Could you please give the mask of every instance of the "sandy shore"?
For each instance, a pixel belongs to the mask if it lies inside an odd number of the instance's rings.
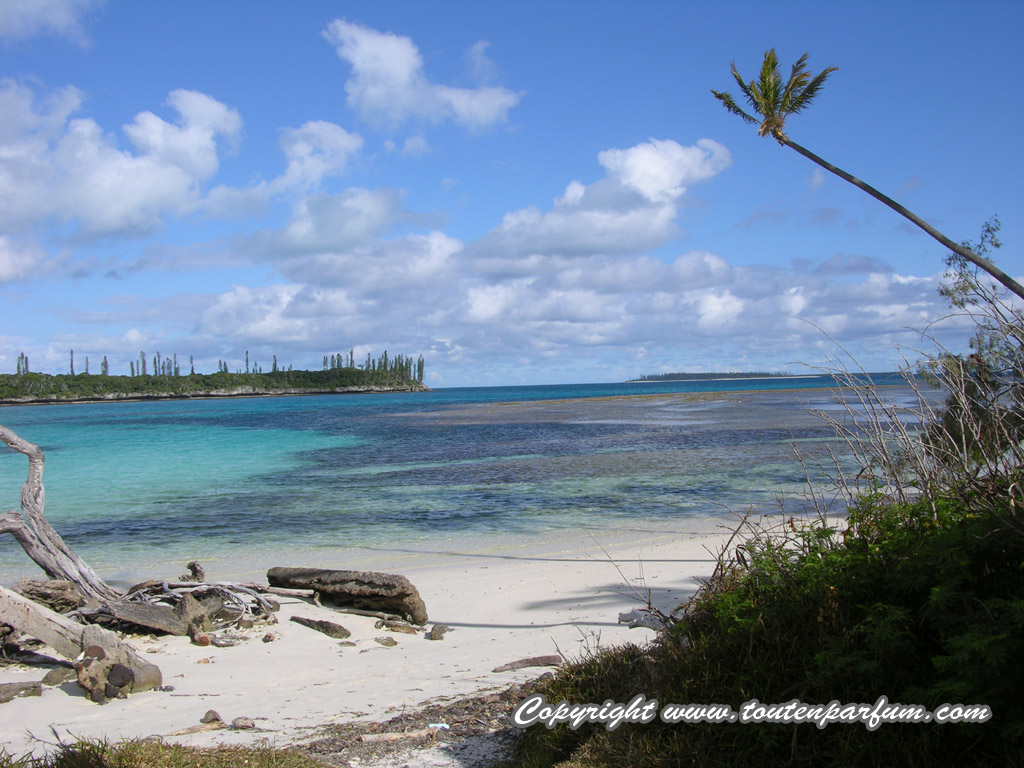
[[[52,743],[54,730],[63,739],[80,736],[115,739],[169,734],[198,724],[208,709],[215,709],[227,723],[240,716],[254,719],[257,729],[250,731],[225,730],[172,737],[187,744],[250,743],[263,738],[281,745],[311,740],[323,725],[359,719],[383,719],[410,708],[534,678],[543,667],[494,674],[494,667],[525,657],[560,653],[571,658],[600,645],[644,641],[653,635],[648,629],[630,629],[617,623],[618,614],[642,605],[631,587],[650,594],[655,605],[670,610],[687,598],[712,569],[716,552],[727,534],[719,517],[645,530],[559,533],[544,537],[455,543],[447,550],[367,553],[373,569],[404,574],[417,586],[431,616],[427,628],[439,622],[453,628],[440,642],[374,628],[374,619],[341,613],[283,597],[277,625],[252,629],[246,642],[230,648],[197,647],[182,637],[132,638],[132,643],[163,671],[164,683],[175,690],[145,692],[99,706],[86,700],[75,682],[44,690],[42,696],[0,704],[0,741],[12,754],[41,749],[37,739]],[[336,621],[350,630],[352,647],[288,620],[293,615]],[[0,682],[40,680],[46,669],[10,666],[0,668]],[[370,562],[347,564],[299,561],[273,564],[366,568]],[[388,636],[398,644],[384,648],[375,639]],[[268,631],[275,635],[274,642],[261,642]]]

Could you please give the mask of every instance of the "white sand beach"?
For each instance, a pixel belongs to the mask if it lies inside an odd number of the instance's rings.
[[[87,700],[75,681],[44,689],[41,697],[19,698],[0,706],[0,742],[14,755],[44,748],[42,742],[78,737],[131,738],[170,734],[199,724],[206,711],[214,708],[227,723],[240,716],[254,719],[255,730],[223,730],[170,737],[179,742],[197,745],[251,743],[262,738],[280,746],[312,740],[322,725],[361,719],[382,719],[420,705],[532,679],[546,670],[536,667],[494,674],[493,668],[525,657],[559,654],[572,658],[599,645],[647,641],[654,633],[617,624],[618,614],[643,606],[633,588],[650,595],[655,605],[670,610],[689,596],[713,569],[714,555],[727,536],[723,518],[707,518],[645,527],[649,530],[587,532],[581,530],[520,539],[456,542],[446,551],[367,552],[362,562],[330,563],[280,560],[267,565],[307,565],[378,570],[406,575],[417,587],[431,616],[427,628],[442,622],[452,629],[439,641],[374,628],[375,619],[321,608],[297,598],[282,598],[277,625],[249,630],[250,639],[232,648],[198,647],[184,637],[131,637],[130,642],[161,668],[168,691],[147,691],[99,706]],[[292,615],[331,620],[350,629],[353,647],[289,620]],[[47,670],[22,666],[0,667],[0,682],[39,680]],[[392,637],[398,645],[384,648],[375,639]],[[268,631],[275,636],[272,642],[261,641]],[[236,571],[219,577],[244,577]]]

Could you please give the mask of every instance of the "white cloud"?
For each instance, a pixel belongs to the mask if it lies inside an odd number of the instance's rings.
[[[653,203],[670,202],[685,193],[687,185],[712,178],[731,164],[731,155],[725,147],[710,139],[701,139],[693,146],[685,147],[672,140],[652,140],[627,149],[610,149],[599,153],[598,160],[612,175],[626,185],[638,191]]]
[[[450,119],[470,129],[481,129],[507,121],[508,111],[520,101],[520,95],[501,87],[489,86],[463,88],[431,83],[423,71],[423,61],[418,49],[410,38],[389,33],[382,33],[362,25],[338,19],[330,23],[323,35],[335,48],[338,56],[352,66],[352,72],[345,86],[349,101],[366,119],[374,122],[395,125],[410,119],[420,119],[435,123]],[[484,50],[474,46],[476,60],[481,62]]]
[[[236,140],[242,128],[238,113],[205,94],[182,90],[172,91],[167,102],[179,115],[173,124],[148,111],[140,113],[122,130],[137,151],[125,150],[91,118],[69,118],[82,102],[77,90],[67,88],[39,99],[27,88],[7,80],[0,87],[0,104],[8,108],[0,121],[0,224],[10,229],[27,229],[51,219],[70,224],[85,235],[139,234],[155,228],[165,214],[183,214],[193,209],[199,200],[202,184],[218,170],[218,139]]]
[[[462,243],[456,239],[435,231],[425,234],[413,234],[387,241],[377,240],[345,251],[323,252],[283,258],[277,263],[278,269],[290,279],[307,285],[348,287],[356,295],[375,298],[383,296],[408,294],[416,308],[423,313],[429,312],[433,301],[447,306],[453,293],[459,290],[456,284],[460,276],[453,261],[462,249]]]
[[[0,38],[16,40],[26,39],[38,34],[52,33],[69,39],[81,45],[88,43],[83,23],[84,18],[90,11],[103,5],[104,0],[4,0],[0,5]]]
[[[791,316],[798,316],[808,305],[808,300],[804,294],[802,287],[792,287],[785,292],[781,298],[780,303],[782,310]]]
[[[284,175],[278,184],[285,187],[314,188],[318,186],[323,178],[341,174],[346,168],[350,158],[360,150],[363,144],[362,137],[348,132],[339,126],[325,121],[310,121],[295,129],[286,129],[280,142],[288,164]]]
[[[319,188],[324,179],[341,175],[345,172],[353,156],[361,150],[364,142],[361,136],[349,132],[337,125],[326,121],[308,121],[298,128],[290,128],[283,131],[280,143],[286,162],[285,172],[270,181],[263,180],[243,188],[218,185],[209,191],[202,203],[208,215],[241,218],[262,213],[273,197],[295,192],[307,193]]]
[[[148,111],[139,113],[131,124],[124,126],[124,132],[140,152],[161,164],[182,168],[198,179],[206,179],[218,169],[217,136],[222,136],[235,143],[242,129],[242,121],[238,112],[206,95],[198,92],[179,89],[169,93],[167,104],[175,109],[180,117],[176,124],[170,124]]]
[[[580,182],[574,180],[567,185],[565,192],[562,197],[555,199],[556,206],[568,206],[577,205],[582,202],[587,188]]]
[[[494,321],[515,322],[515,318],[510,317],[514,308],[521,303],[525,291],[532,281],[527,279],[504,284],[473,286],[467,291],[466,300],[467,308],[466,315],[469,320],[475,322],[489,322]]]
[[[32,276],[40,267],[45,257],[43,250],[36,245],[20,243],[5,235],[0,235],[0,284],[7,282],[12,282]]]
[[[486,41],[479,41],[468,49],[465,56],[471,76],[478,82],[492,82],[497,79],[498,71],[496,66],[486,53],[490,43]]]
[[[291,344],[321,352],[326,338],[346,348],[357,343],[375,346],[378,354],[385,346],[411,354],[410,333],[423,350],[434,334],[450,322],[455,310],[452,303],[460,277],[454,263],[462,243],[441,233],[433,232],[423,235],[411,235],[341,253],[320,253],[282,258],[276,265],[290,282],[264,289],[237,287],[213,298],[207,310],[202,313],[197,331],[205,337],[229,338],[270,347]]]
[[[244,244],[270,256],[297,253],[310,253],[320,251],[345,251],[366,244],[389,231],[401,217],[402,194],[398,190],[385,188],[374,190],[351,188],[335,195],[317,193],[301,199],[295,204],[291,217],[282,229],[277,231],[266,230],[244,240]]]
[[[589,185],[574,180],[568,184],[563,195],[555,199],[551,211],[543,212],[535,207],[510,212],[480,241],[470,246],[471,250],[486,254],[495,266],[504,259],[517,259],[525,255],[538,254],[558,255],[635,254],[655,249],[677,234],[677,200],[686,190],[686,185],[710,179],[730,164],[730,155],[725,147],[708,139],[700,139],[695,146],[683,146],[674,141],[654,139],[630,148],[605,150],[597,156],[609,175]]]
[[[701,287],[709,285],[721,285],[730,282],[733,278],[733,271],[729,264],[722,258],[714,254],[698,251],[691,251],[676,259],[673,265],[673,271],[679,280],[693,287]]]
[[[713,333],[723,332],[730,327],[743,311],[745,303],[727,290],[706,292],[693,298],[699,315],[698,324],[700,328]]]
[[[292,302],[301,289],[294,285],[277,285],[265,288],[255,289],[244,286],[236,286],[230,291],[219,295],[202,314],[199,323],[200,331],[218,336],[263,343],[290,343],[303,342],[308,338],[309,328],[302,318],[289,317],[288,312]]]
[[[506,213],[500,224],[475,246],[495,257],[499,255],[509,257],[534,254],[588,255],[606,253],[634,253],[656,248],[668,240],[675,232],[676,211],[670,206],[645,206],[614,208],[587,207],[584,203],[558,205],[546,214],[534,207]]]
[[[70,86],[55,90],[40,99],[33,90],[10,79],[5,78],[0,81],[0,140],[5,148],[23,143],[29,147],[38,146],[59,136],[68,117],[80,108],[82,100],[81,92]],[[5,153],[12,152],[8,148]]]

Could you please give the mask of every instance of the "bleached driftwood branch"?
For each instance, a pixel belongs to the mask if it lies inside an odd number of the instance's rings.
[[[94,570],[69,547],[45,519],[44,512],[45,495],[42,480],[44,465],[43,452],[37,445],[21,438],[8,428],[0,426],[0,439],[13,450],[27,456],[29,461],[28,476],[21,490],[21,511],[6,511],[0,515],[0,533],[11,533],[27,554],[50,578],[71,581],[88,597],[105,600],[115,599],[120,595],[96,574]]]

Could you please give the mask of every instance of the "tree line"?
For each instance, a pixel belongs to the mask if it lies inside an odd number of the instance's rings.
[[[416,359],[403,355],[390,356],[387,350],[375,359],[368,353],[364,362],[356,366],[354,353],[324,355],[323,370],[297,370],[279,363],[276,355],[272,355],[269,372],[245,351],[244,365],[231,372],[227,362],[218,359],[218,372],[211,374],[196,373],[194,357],[190,355],[186,367],[176,354],[166,357],[158,352],[151,356],[141,351],[137,359],[129,361],[129,375],[111,375],[108,357],[102,357],[100,375],[90,373],[88,356],[77,372],[74,350],[69,350],[67,374],[50,375],[31,371],[28,356],[22,353],[17,357],[16,374],[0,374],[0,400],[39,399],[69,399],[119,397],[178,397],[208,393],[221,394],[239,393],[322,392],[366,388],[423,389],[425,362],[422,354]]]

